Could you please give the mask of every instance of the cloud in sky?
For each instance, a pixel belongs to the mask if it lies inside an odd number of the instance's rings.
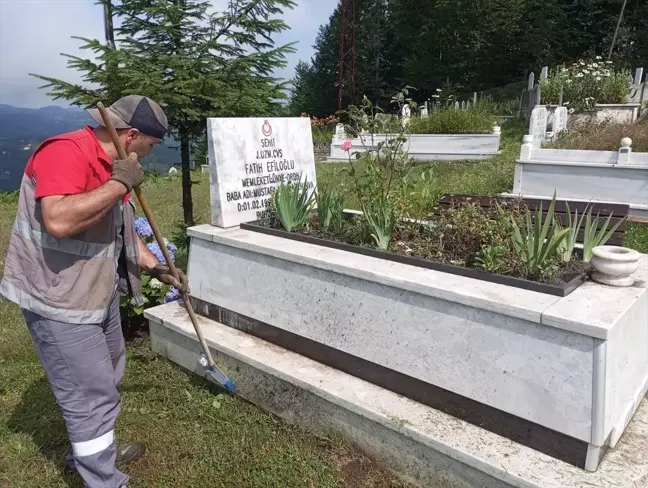
[[[103,9],[92,0],[0,0],[0,103],[26,107],[39,107],[53,104],[67,105],[67,100],[53,102],[46,94],[47,90],[37,88],[45,83],[29,74],[34,73],[77,83],[82,82],[78,71],[67,68],[67,58],[60,53],[89,57],[92,53],[78,49],[83,43],[71,36],[104,39]],[[274,38],[277,45],[298,41],[297,52],[289,56],[287,68],[277,72],[278,76],[289,79],[293,76],[295,66],[299,60],[309,60],[313,53],[312,48],[319,26],[327,22],[339,0],[296,0],[297,6],[292,10],[284,12],[283,19],[291,28]],[[221,9],[227,0],[213,0],[214,9]]]

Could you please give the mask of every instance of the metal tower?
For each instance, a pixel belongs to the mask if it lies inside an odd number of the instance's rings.
[[[341,17],[340,34],[339,70],[338,93],[338,110],[342,110],[345,98],[354,104],[355,100],[355,64],[356,42],[356,0],[340,0]]]

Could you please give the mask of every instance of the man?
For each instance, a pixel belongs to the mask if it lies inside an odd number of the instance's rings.
[[[167,119],[159,105],[146,97],[131,95],[121,99],[107,109],[123,146],[129,155],[127,159],[120,159],[97,109],[87,110],[99,124],[48,139],[38,147],[28,162],[21,184],[18,211],[12,232],[0,294],[21,306],[38,355],[66,422],[75,467],[89,488],[118,488],[126,485],[129,478],[116,467],[117,463],[135,460],[144,454],[144,446],[138,443],[117,446],[114,439],[114,426],[120,410],[119,386],[125,367],[125,348],[119,313],[120,295],[130,294],[136,302],[142,303],[140,269],[145,270],[164,283],[188,292],[186,276],[180,271],[180,281],[173,278],[168,267],[160,263],[135,232],[134,220],[135,208],[129,192],[146,178],[138,159],[149,154],[167,133]]]

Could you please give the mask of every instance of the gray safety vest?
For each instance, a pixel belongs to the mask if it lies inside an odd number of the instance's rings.
[[[67,239],[56,239],[47,232],[43,221],[39,202],[34,199],[35,183],[25,174],[21,184],[17,215],[13,227],[7,256],[5,262],[3,279],[0,283],[0,293],[21,307],[50,319],[74,324],[101,323],[108,313],[108,307],[116,287],[121,295],[131,295],[138,306],[144,302],[141,292],[141,285],[134,205],[131,201],[123,205],[119,203],[94,226],[86,231]],[[124,265],[119,265],[120,255],[123,248],[125,258]],[[119,236],[123,228],[123,241]]]

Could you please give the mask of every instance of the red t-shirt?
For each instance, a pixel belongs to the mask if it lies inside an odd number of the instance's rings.
[[[36,181],[35,194],[36,199],[47,196],[56,195],[68,195],[91,191],[99,187],[110,178],[112,162],[95,136],[92,127],[86,125],[85,129],[92,139],[94,149],[89,153],[93,156],[90,161],[87,156],[73,140],[59,140],[48,143],[38,151],[26,168],[25,174],[30,177],[34,176]],[[123,202],[127,202],[131,197],[130,193],[124,197]]]

